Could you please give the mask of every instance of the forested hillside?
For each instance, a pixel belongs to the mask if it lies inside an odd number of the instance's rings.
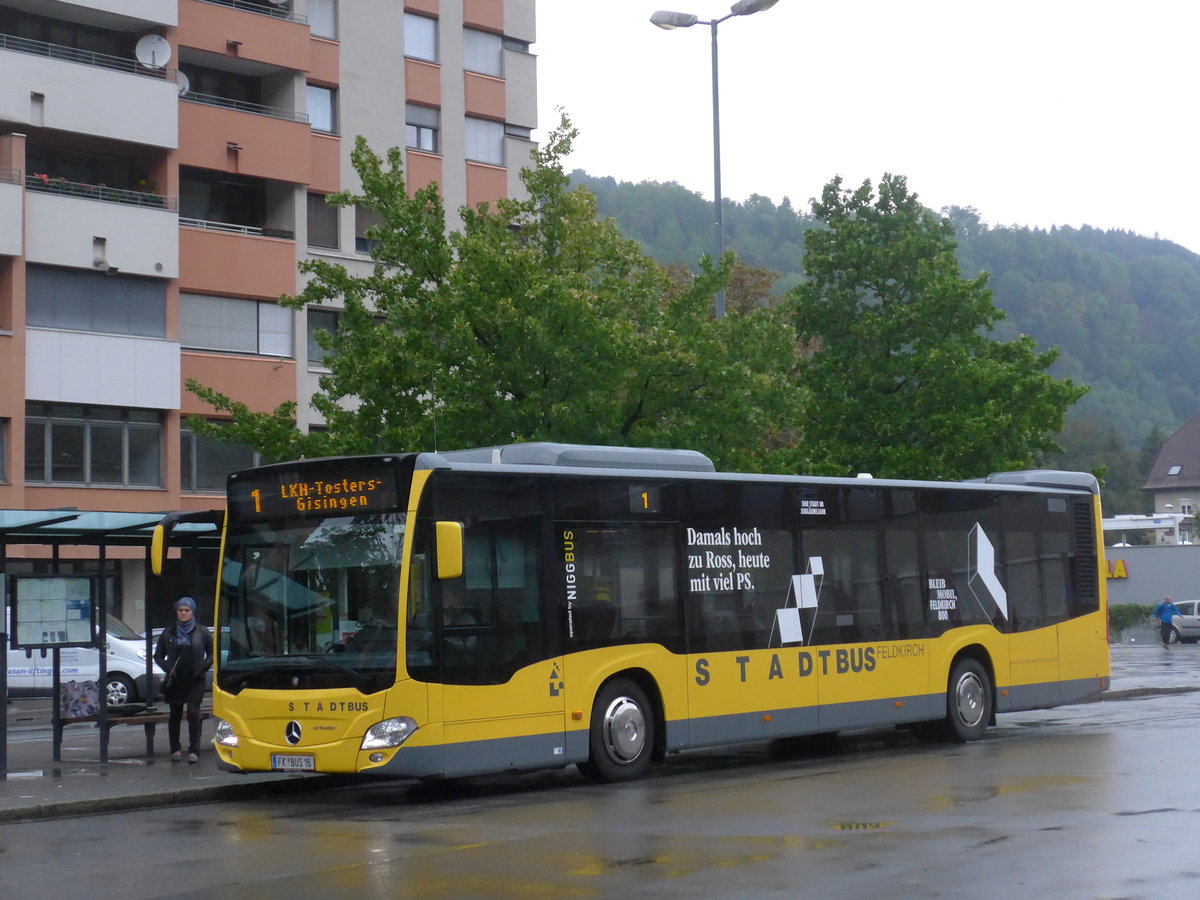
[[[1032,336],[1042,348],[1058,346],[1062,353],[1053,371],[1092,388],[1068,416],[1068,427],[1060,439],[1066,453],[1050,463],[1106,471],[1109,511],[1140,512],[1144,501],[1137,489],[1160,441],[1200,408],[1200,351],[1200,256],[1170,242],[1119,231],[1066,227],[1047,230],[986,226],[972,208],[946,209],[959,234],[959,258],[965,275],[988,272],[996,306],[1006,313],[995,334],[1006,341],[1020,332]],[[712,206],[698,194],[674,183],[620,183],[576,170],[571,179],[596,193],[600,215],[613,218],[624,234],[639,241],[646,252],[661,262],[693,266],[700,255],[713,251]],[[778,294],[802,279],[803,235],[811,225],[806,202],[776,204],[756,195],[741,203],[726,201],[724,212],[725,243],[747,264],[779,271]]]

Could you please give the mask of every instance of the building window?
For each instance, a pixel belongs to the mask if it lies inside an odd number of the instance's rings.
[[[250,301],[240,299],[181,293],[181,343],[185,348],[292,358],[292,312],[274,303]]]
[[[501,123],[477,118],[467,117],[465,121],[466,155],[467,159],[499,166],[504,166],[504,127]]]
[[[336,133],[336,90],[318,85],[307,84],[307,110],[311,128],[316,131],[332,134]]]
[[[378,241],[368,237],[368,231],[381,225],[381,218],[377,212],[357,206],[355,206],[355,250],[360,253],[372,253],[378,245]]]
[[[259,465],[262,461],[260,455],[251,448],[195,434],[190,428],[182,427],[181,432],[181,490],[189,492],[225,492],[226,480],[230,472]]]
[[[499,77],[503,75],[503,38],[499,35],[468,28],[463,31],[464,43],[463,47],[464,61],[464,68],[468,71]]]
[[[28,326],[149,337],[165,337],[165,282],[157,279],[34,265],[27,265],[26,270],[26,309]]]
[[[307,9],[307,16],[311,34],[318,37],[337,39],[337,0],[308,0]]]
[[[403,21],[404,35],[404,55],[408,57],[434,62],[438,62],[437,45],[437,20],[432,18],[409,13],[405,13]]]
[[[9,481],[8,477],[7,460],[8,456],[7,452],[9,428],[9,420],[0,418],[0,483],[6,483]]]
[[[414,104],[406,104],[406,143],[407,147],[431,153],[439,153],[439,125],[440,113],[438,109]]]
[[[338,230],[338,208],[330,206],[326,203],[326,195],[317,193],[309,193],[307,205],[308,215],[308,246],[336,249],[339,247]]]
[[[57,16],[49,17],[32,15],[19,10],[4,9],[0,14],[4,20],[1,29],[5,34],[27,39],[109,56],[130,56],[134,38],[128,33],[73,23]]]
[[[1181,465],[1171,465],[1167,473],[1168,476],[1176,476],[1180,474],[1182,467]]]
[[[1184,515],[1194,515],[1194,506],[1192,501],[1188,498],[1181,498],[1179,501],[1179,512]]]
[[[27,482],[92,486],[161,486],[161,420],[158,411],[72,405],[28,403],[26,407],[25,451],[25,477]]]
[[[332,351],[322,347],[316,335],[318,331],[333,333],[337,332],[339,313],[335,311],[309,308],[307,312],[307,331],[308,363],[315,365],[325,365],[326,359],[334,355]]]

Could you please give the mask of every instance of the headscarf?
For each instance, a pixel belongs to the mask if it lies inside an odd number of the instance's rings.
[[[176,637],[177,644],[190,644],[190,636],[196,624],[195,618],[196,604],[193,598],[185,596],[179,599],[175,605],[175,609],[185,606],[191,609],[193,616],[187,623],[175,622]]]

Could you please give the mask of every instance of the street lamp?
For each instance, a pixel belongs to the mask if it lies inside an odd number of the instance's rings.
[[[739,0],[733,4],[729,13],[719,18],[707,21],[701,20],[694,14],[662,10],[654,12],[650,19],[651,23],[665,30],[690,27],[697,24],[710,25],[711,33],[714,190],[715,227],[715,249],[714,264],[719,264],[724,252],[720,150],[718,69],[718,25],[729,18],[749,15],[766,10],[775,5],[778,0]],[[719,319],[725,316],[725,292],[722,288],[716,295],[715,317]]]

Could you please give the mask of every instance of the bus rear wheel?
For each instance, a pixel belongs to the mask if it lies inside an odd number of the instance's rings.
[[[990,679],[984,666],[976,659],[966,657],[958,661],[953,668],[948,685],[947,714],[945,725],[945,736],[951,740],[959,742],[968,742],[982,739],[991,720],[993,699]]]
[[[588,777],[596,781],[615,782],[636,779],[645,773],[651,761],[655,739],[655,717],[646,694],[635,682],[622,678],[606,683],[598,694],[593,707],[589,732],[589,760],[580,765],[580,770]]]

